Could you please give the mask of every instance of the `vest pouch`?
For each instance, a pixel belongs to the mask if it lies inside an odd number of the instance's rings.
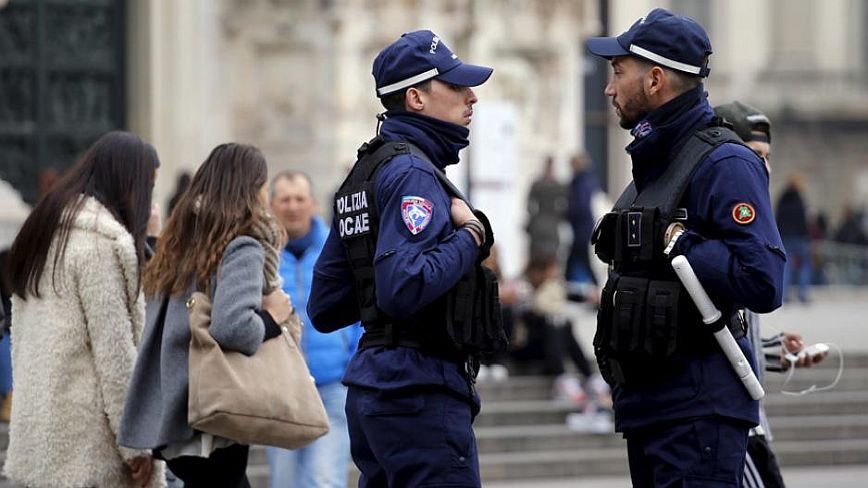
[[[454,346],[461,349],[463,345],[472,342],[474,312],[475,276],[475,268],[461,278],[457,284],[447,293],[446,306],[446,331]]]
[[[648,263],[660,259],[662,252],[662,234],[660,230],[662,221],[658,208],[633,208],[621,211],[617,215],[617,221],[614,241],[615,261],[631,264],[642,263]]]
[[[598,258],[607,264],[611,264],[615,254],[615,239],[618,217],[618,213],[606,213],[597,223],[592,233],[591,242],[594,247],[594,251]]]
[[[613,299],[619,278],[617,274],[611,273],[601,292],[600,302],[597,314],[597,327],[593,341],[594,350],[607,349],[610,341],[612,326],[612,319],[614,307]]]
[[[612,329],[609,344],[613,352],[621,354],[638,352],[644,347],[644,314],[646,294],[648,290],[649,280],[643,278],[629,277],[622,276],[618,281],[613,301]]]
[[[601,376],[610,384],[623,383],[624,379],[618,363],[612,355],[613,351],[609,347],[613,330],[612,321],[614,306],[613,300],[619,277],[616,273],[610,273],[609,278],[603,288],[597,315],[597,326],[593,341],[595,355]]]
[[[496,274],[490,269],[486,267],[481,267],[483,275],[483,285],[481,289],[482,293],[478,296],[478,307],[483,313],[481,318],[482,328],[484,334],[482,344],[480,348],[481,352],[488,354],[505,352],[510,344],[503,325],[502,310],[499,298],[499,287]]]
[[[681,294],[681,283],[674,281],[651,281],[648,286],[647,301],[645,320],[645,338],[644,349],[647,354],[656,358],[670,358],[675,354],[679,346],[678,341],[678,306]]]
[[[470,354],[502,352],[507,348],[508,342],[503,326],[496,275],[490,269],[477,265],[459,281],[446,296],[446,331],[453,345],[458,351]]]

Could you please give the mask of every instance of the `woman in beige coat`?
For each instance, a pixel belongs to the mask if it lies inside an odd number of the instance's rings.
[[[29,487],[129,487],[162,484],[162,471],[154,472],[150,453],[118,447],[116,436],[142,330],[144,311],[140,280],[146,229],[158,157],[153,147],[130,133],[112,132],[101,137],[39,203],[25,223],[10,250],[8,270],[13,297],[13,380],[17,391],[10,424],[10,439],[4,471],[7,477]]]

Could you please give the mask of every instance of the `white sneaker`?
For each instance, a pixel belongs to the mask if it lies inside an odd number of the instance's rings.
[[[599,373],[595,373],[589,377],[586,383],[588,387],[594,395],[599,405],[608,409],[612,408],[612,402],[611,391],[609,386]]]
[[[569,374],[562,374],[555,379],[554,384],[554,400],[560,402],[564,402],[579,406],[583,406],[587,403],[588,397],[577,378]]]
[[[588,433],[601,435],[614,433],[614,425],[612,420],[608,413],[604,411],[597,411],[596,408],[591,407],[580,413],[571,413],[566,416],[566,425],[570,431]]]

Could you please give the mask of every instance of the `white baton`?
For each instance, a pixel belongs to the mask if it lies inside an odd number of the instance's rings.
[[[722,315],[710,299],[685,256],[680,255],[672,259],[671,265],[698,308],[706,325],[717,324],[711,328],[720,327],[713,334],[735,372],[747,390],[752,399],[759,400],[764,396],[764,391],[744,354],[736,342],[729,329],[722,320]]]

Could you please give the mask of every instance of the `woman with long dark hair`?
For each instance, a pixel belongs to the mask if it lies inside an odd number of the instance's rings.
[[[116,442],[126,391],[133,371],[144,320],[144,305],[140,283],[146,229],[150,213],[152,192],[159,159],[153,147],[131,133],[111,131],[98,139],[40,201],[25,222],[10,250],[7,270],[12,296],[14,337],[12,352],[16,398],[12,409],[9,446],[4,470],[7,477],[29,487],[58,486],[143,486],[150,480],[159,485],[161,474],[152,477],[152,459],[149,452],[122,448]]]
[[[253,355],[264,341],[281,335],[277,324],[287,319],[291,311],[289,297],[281,290],[277,270],[279,252],[285,241],[282,229],[268,212],[267,165],[260,151],[254,147],[240,144],[224,144],[215,148],[198,170],[166,223],[155,255],[146,265],[143,284],[147,299],[146,326],[141,348],[129,392],[119,438],[122,445],[137,448],[153,449],[155,456],[166,460],[172,472],[184,481],[186,487],[249,487],[246,474],[248,446],[194,431],[188,422],[188,355],[191,338],[190,323],[185,303],[195,291],[204,291],[212,297],[210,333],[223,349]]]

